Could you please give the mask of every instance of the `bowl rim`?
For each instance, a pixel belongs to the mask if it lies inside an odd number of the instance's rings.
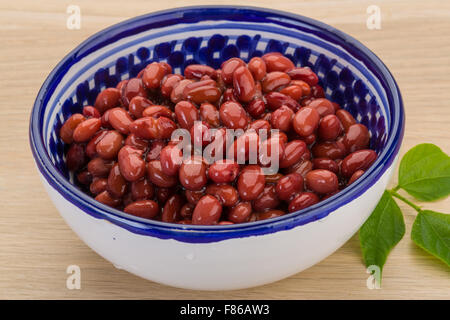
[[[40,172],[48,183],[67,200],[85,212],[97,218],[105,219],[132,232],[166,239],[171,238],[187,242],[211,242],[234,238],[265,234],[293,228],[323,218],[340,207],[354,200],[367,191],[384,173],[392,164],[399,150],[403,138],[404,128],[404,108],[399,88],[391,73],[382,61],[369,49],[356,39],[324,23],[300,15],[272,9],[248,6],[213,5],[215,6],[187,6],[153,12],[128,19],[101,30],[85,40],[65,56],[49,74],[40,89],[33,106],[30,117],[29,140],[34,159]],[[131,30],[130,32],[141,32],[134,29],[152,20],[162,21],[184,18],[186,14],[213,12],[221,12],[221,9],[229,14],[245,12],[260,15],[266,18],[278,18],[273,21],[279,24],[282,19],[312,28],[335,38],[347,45],[346,50],[352,49],[364,63],[379,79],[380,75],[385,83],[381,84],[387,93],[389,108],[393,110],[392,122],[384,149],[375,162],[364,174],[364,179],[360,179],[335,195],[310,207],[272,219],[239,224],[206,226],[198,225],[183,225],[152,220],[134,216],[100,203],[74,186],[55,168],[45,148],[40,129],[40,117],[47,104],[44,98],[48,92],[52,93],[56,82],[65,74],[65,70],[80,59],[80,53],[86,55],[105,45],[105,41],[117,37],[126,37],[131,34],[123,35],[123,28]]]

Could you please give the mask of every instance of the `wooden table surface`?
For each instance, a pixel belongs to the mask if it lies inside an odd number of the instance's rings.
[[[0,2],[0,204],[0,298],[46,299],[118,299],[215,299],[406,299],[450,299],[450,269],[441,262],[416,247],[410,239],[410,230],[416,212],[400,203],[405,215],[407,230],[405,237],[392,252],[385,266],[382,289],[370,291],[366,286],[367,273],[363,264],[357,234],[331,256],[307,270],[279,282],[246,290],[222,292],[205,292],[176,289],[148,281],[118,269],[92,251],[70,230],[51,203],[40,182],[28,144],[28,121],[31,108],[39,88],[50,71],[69,51],[89,36],[106,27],[137,15],[172,7],[201,4],[239,4],[243,1],[140,1],[136,0],[118,1],[15,0]],[[431,0],[369,1],[347,0],[340,1],[261,0],[245,2],[246,4],[283,10],[308,16],[332,25],[357,38],[380,57],[392,71],[402,91],[406,110],[406,130],[401,154],[418,143],[429,142],[439,145],[445,152],[450,153],[450,1]],[[66,285],[66,267],[77,264],[81,269],[81,290],[67,290]],[[381,30],[369,30],[366,25],[368,15],[365,9],[374,3],[381,9]],[[68,5],[78,5],[81,10],[81,30],[66,29]],[[450,199],[424,205],[430,209],[450,213]]]

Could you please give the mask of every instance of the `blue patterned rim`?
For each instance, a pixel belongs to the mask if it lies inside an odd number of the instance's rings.
[[[96,218],[105,219],[134,233],[165,239],[173,239],[184,242],[197,243],[214,242],[229,239],[267,234],[290,229],[325,217],[333,211],[357,198],[372,186],[392,164],[400,148],[404,130],[404,113],[402,99],[397,85],[388,69],[377,56],[357,40],[330,26],[306,17],[275,10],[251,7],[205,6],[195,6],[165,10],[133,18],[108,28],[90,37],[71,52],[58,64],[46,79],[39,92],[31,113],[29,137],[32,152],[39,170],[47,182],[67,200],[85,212]],[[84,57],[108,44],[143,31],[183,23],[192,23],[207,19],[214,20],[265,22],[309,32],[337,45],[341,46],[355,58],[362,62],[370,72],[374,74],[387,94],[390,121],[386,143],[377,160],[365,174],[363,179],[358,180],[344,190],[324,201],[305,209],[273,219],[235,225],[201,226],[172,224],[140,218],[106,206],[98,202],[72,185],[62,173],[56,169],[47,152],[44,142],[42,131],[44,112],[49,98],[68,69]]]

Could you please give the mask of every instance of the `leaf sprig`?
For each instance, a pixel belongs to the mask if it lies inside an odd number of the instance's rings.
[[[374,265],[379,267],[381,271],[392,248],[403,238],[405,231],[404,219],[401,211],[394,198],[406,203],[418,213],[414,222],[411,233],[411,239],[420,247],[450,266],[450,214],[445,214],[423,209],[397,192],[401,189],[405,191],[416,199],[423,201],[434,201],[450,195],[450,157],[438,147],[432,144],[419,144],[408,151],[401,160],[399,171],[398,185],[394,188],[384,192],[382,197],[371,215],[361,228],[359,232],[360,242],[365,263],[367,267]]]

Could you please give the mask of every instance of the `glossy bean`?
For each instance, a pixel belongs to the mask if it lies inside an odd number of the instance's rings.
[[[217,198],[211,195],[204,195],[198,202],[194,210],[192,217],[192,223],[196,225],[210,225],[217,224],[220,219],[222,212],[222,206]]]
[[[262,58],[258,57],[255,57],[250,60],[248,64],[248,68],[252,74],[255,81],[261,81],[265,76],[267,72],[267,69],[266,64]]]
[[[295,172],[286,175],[278,180],[276,187],[276,192],[279,199],[287,201],[291,199],[298,193],[302,192],[304,187],[304,180],[301,174]]]
[[[377,158],[377,154],[373,150],[367,149],[359,150],[354,152],[350,154],[344,158],[341,164],[341,172],[343,176],[347,177],[351,177],[356,171],[361,170],[366,171],[372,164]]]
[[[152,200],[140,200],[132,203],[128,205],[124,208],[124,211],[129,214],[130,214],[143,218],[151,219],[155,217],[159,212],[160,211],[158,203]]]
[[[97,118],[91,118],[82,122],[77,125],[73,132],[73,140],[78,143],[82,142],[86,142],[90,140],[100,128],[101,126],[101,120]]]
[[[301,193],[300,193],[296,196],[289,202],[288,209],[289,212],[294,212],[306,208],[315,204],[319,202],[319,198],[315,193],[309,192],[303,192]]]
[[[65,121],[60,130],[60,136],[64,143],[69,144],[73,143],[73,134],[76,127],[84,121],[87,119],[82,114],[76,113],[75,113]]]
[[[239,194],[241,199],[245,201],[255,200],[264,189],[265,184],[265,180],[264,175],[262,170],[259,166],[255,165],[248,165],[242,170],[239,176],[237,185]]]

